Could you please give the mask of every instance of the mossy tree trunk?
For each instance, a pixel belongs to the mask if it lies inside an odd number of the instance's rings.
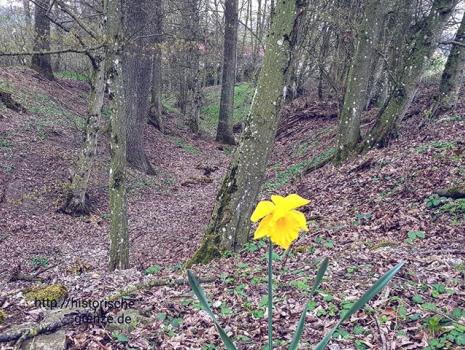
[[[39,0],[35,2],[34,24],[35,32],[33,51],[36,52],[46,52],[50,50],[50,21],[47,16],[50,4],[50,0]],[[50,80],[54,80],[54,78],[51,63],[51,56],[46,54],[34,54],[31,59],[31,68],[36,71],[44,77]]]
[[[249,240],[250,222],[250,216],[255,205],[263,179],[268,159],[273,146],[279,118],[279,114],[283,98],[284,88],[287,82],[292,50],[295,44],[299,22],[304,10],[304,2],[297,0],[282,0],[277,3],[275,13],[266,43],[266,51],[262,68],[260,72],[255,93],[249,114],[246,119],[244,130],[238,147],[235,151],[230,165],[217,196],[215,205],[203,239],[198,250],[188,264],[205,263],[216,257],[226,250],[236,250]]]
[[[403,117],[415,94],[417,86],[424,72],[425,67],[436,47],[437,42],[453,10],[457,4],[459,0],[434,0],[431,10],[427,17],[418,24],[418,29],[409,40],[410,45],[410,49],[400,64],[402,68],[402,73],[398,75],[393,91],[385,104],[379,113],[375,124],[367,134],[363,142],[359,147],[359,151],[364,151],[375,146],[380,147],[384,146],[395,133],[397,122]]]
[[[442,74],[439,91],[432,115],[434,117],[446,111],[450,110],[454,107],[458,100],[460,89],[463,85],[465,64],[465,14],[462,17],[461,23],[457,31],[452,47]]]
[[[107,0],[107,4],[108,8],[107,13],[107,46],[110,69],[110,91],[109,95],[111,103],[111,157],[109,186],[111,222],[110,235],[109,271],[117,269],[125,269],[129,267],[129,248],[127,210],[126,175],[126,135],[127,131],[125,127],[125,93],[123,81],[122,61],[124,37],[123,26],[123,0]]]
[[[101,113],[104,101],[105,79],[105,54],[94,56],[92,64],[93,68],[91,88],[86,123],[86,133],[84,146],[81,151],[76,168],[73,175],[69,191],[65,202],[61,210],[72,215],[85,215],[89,213],[89,207],[87,201],[87,196],[88,186],[94,160],[97,153],[97,146],[98,134],[101,127]]]
[[[335,158],[337,162],[341,162],[350,156],[355,151],[357,146],[361,139],[360,126],[360,120],[369,96],[368,87],[372,72],[371,67],[376,55],[374,46],[376,43],[377,29],[380,24],[380,12],[378,9],[381,5],[379,0],[369,0],[366,5],[363,18],[359,26],[358,35],[355,53],[353,56],[347,79],[343,105],[341,115],[339,120],[337,153]]]
[[[216,138],[217,141],[227,144],[235,144],[232,128],[231,121],[233,117],[234,107],[234,90],[236,74],[236,51],[237,41],[238,19],[238,0],[225,0],[225,23],[223,61],[223,74],[221,92],[219,116]]]

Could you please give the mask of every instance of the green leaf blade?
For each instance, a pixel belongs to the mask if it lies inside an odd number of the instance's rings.
[[[218,322],[209,305],[208,300],[203,290],[200,285],[200,282],[191,270],[187,270],[188,277],[188,281],[194,293],[197,297],[202,307],[207,313],[213,321],[216,328],[227,350],[237,350],[234,344],[230,338],[226,333],[221,327]]]
[[[307,302],[302,313],[300,318],[295,332],[291,343],[288,350],[297,350],[298,346],[300,342],[303,331],[304,326],[309,302]],[[326,257],[320,265],[319,269],[312,288],[310,295],[313,296],[319,287],[322,281],[328,267],[329,259]]]
[[[341,318],[336,324],[334,328],[325,336],[315,348],[315,350],[324,350],[329,342],[334,333],[340,325],[342,323],[349,318],[353,314],[364,307],[366,303],[372,299],[379,291],[385,287],[387,283],[391,280],[404,264],[402,261],[386,273],[360,298]]]

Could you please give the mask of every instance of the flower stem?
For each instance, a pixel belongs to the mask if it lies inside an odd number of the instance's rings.
[[[272,273],[272,243],[270,238],[269,240],[268,253],[268,350],[272,350],[273,345],[272,340],[272,310],[273,306],[272,297],[272,280],[273,282]]]

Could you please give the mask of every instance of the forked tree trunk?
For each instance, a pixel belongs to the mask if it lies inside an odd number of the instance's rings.
[[[374,43],[375,44],[376,29],[379,25],[380,19],[378,7],[380,6],[380,0],[369,0],[366,6],[363,18],[359,28],[356,49],[353,56],[348,76],[342,111],[339,121],[338,138],[338,143],[336,157],[336,161],[340,162],[346,159],[355,151],[356,147],[361,139],[360,128],[360,122],[361,116],[365,108],[369,94],[367,90],[369,83],[372,63],[375,57]]]
[[[109,188],[111,221],[110,234],[109,270],[112,271],[116,269],[125,269],[129,267],[129,248],[127,210],[126,169],[126,143],[127,131],[125,128],[125,93],[123,81],[122,56],[124,38],[123,23],[123,14],[122,1],[118,0],[108,0],[107,21],[108,25],[107,36],[109,41],[107,46],[110,69],[110,90],[109,97],[111,101],[111,158]]]
[[[224,42],[223,65],[223,73],[218,124],[216,138],[217,141],[227,144],[235,144],[235,140],[233,135],[231,121],[233,117],[234,107],[234,91],[236,72],[236,53],[237,41],[238,19],[238,0],[225,0],[225,25]]]
[[[50,21],[47,17],[47,12],[50,5],[50,0],[38,0],[35,5],[34,23],[35,33],[33,48],[34,52],[45,52],[50,50]],[[46,78],[50,80],[54,80],[51,64],[51,56],[46,54],[34,54],[31,59],[31,68],[33,69]]]
[[[73,215],[85,215],[89,213],[89,206],[87,202],[87,192],[94,159],[97,153],[97,143],[98,135],[101,125],[101,113],[104,101],[105,79],[105,55],[94,57],[92,80],[86,124],[86,134],[85,143],[78,160],[76,168],[71,181],[70,189],[65,202],[62,208],[63,212]]]
[[[396,131],[396,124],[404,115],[415,94],[417,86],[424,72],[425,66],[435,49],[438,39],[442,32],[447,21],[459,0],[435,0],[432,5],[432,8],[429,14],[419,25],[419,30],[415,33],[411,39],[412,47],[401,64],[403,71],[399,77],[395,87],[388,100],[380,111],[375,124],[372,129],[368,132],[363,142],[360,146],[360,151],[364,151],[375,146],[380,147],[385,145]]]
[[[263,64],[259,77],[256,90],[249,114],[246,120],[240,143],[234,154],[230,165],[216,199],[216,203],[203,239],[198,250],[188,264],[205,263],[216,257],[220,256],[222,251],[239,249],[249,239],[250,219],[263,179],[268,159],[273,145],[279,119],[279,114],[283,98],[283,92],[291,61],[291,55],[296,39],[296,35],[303,9],[302,0],[283,0],[278,2],[275,15],[267,40],[267,46]]]
[[[434,117],[444,112],[453,109],[458,100],[460,89],[463,85],[465,64],[465,13],[462,17],[461,23],[455,36],[454,43],[452,47],[442,74],[437,100],[433,108],[432,117]]]

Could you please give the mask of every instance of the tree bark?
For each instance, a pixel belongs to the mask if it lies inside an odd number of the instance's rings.
[[[219,117],[218,125],[217,129],[216,140],[223,143],[232,145],[235,144],[232,128],[231,121],[233,117],[234,107],[234,91],[236,72],[236,54],[237,40],[238,18],[238,0],[225,0],[225,24],[224,43],[223,66],[223,73],[221,93]]]
[[[26,25],[26,27],[27,35],[29,36],[32,29],[32,19],[30,5],[30,1],[28,0],[23,0],[23,7]]]
[[[111,271],[118,269],[125,269],[129,267],[129,248],[127,212],[126,169],[126,147],[127,133],[125,121],[125,92],[123,80],[123,73],[122,62],[124,37],[123,24],[123,0],[108,0],[107,20],[108,24],[107,36],[109,41],[107,47],[110,67],[110,91],[109,96],[111,103],[111,157],[109,186],[111,219],[110,236],[109,269]]]
[[[439,89],[439,93],[435,100],[437,100],[433,108],[432,117],[436,117],[438,115],[455,107],[459,97],[460,88],[462,87],[464,78],[465,60],[465,15],[463,15],[460,25],[455,36],[454,43],[452,47],[442,74],[441,81]]]
[[[419,29],[413,35],[410,39],[411,49],[407,54],[400,64],[402,68],[402,72],[398,77],[393,90],[388,100],[379,113],[375,124],[372,129],[368,132],[363,142],[359,147],[360,151],[365,151],[375,146],[380,147],[386,145],[389,140],[396,131],[396,124],[404,115],[415,94],[417,86],[424,72],[425,66],[435,49],[438,39],[442,32],[447,21],[459,0],[435,0],[432,5],[429,15],[422,21],[418,25]]]
[[[47,17],[47,12],[50,5],[50,0],[37,0],[35,6],[34,22],[35,34],[33,51],[50,51],[50,21]],[[34,54],[31,59],[31,68],[49,80],[54,80],[51,64],[51,56],[43,54]]]
[[[125,36],[132,39],[125,45],[125,49],[123,57],[123,73],[125,93],[125,108],[126,114],[125,118],[127,137],[127,162],[131,167],[147,174],[153,174],[156,173],[148,160],[144,150],[144,145],[145,141],[144,132],[150,108],[149,103],[149,99],[152,79],[151,76],[151,54],[148,49],[151,40],[147,36],[153,33],[149,30],[148,0],[125,0],[127,3],[125,10],[124,30],[126,31]]]
[[[279,119],[279,114],[283,98],[283,92],[286,82],[291,59],[292,50],[295,44],[299,21],[304,10],[304,3],[299,0],[283,0],[278,2],[275,15],[267,40],[267,47],[262,68],[258,79],[257,86],[250,111],[246,120],[240,143],[234,154],[230,165],[216,199],[216,203],[203,239],[198,250],[188,264],[205,263],[216,257],[226,250],[237,250],[249,239],[250,217],[261,186],[268,159],[273,145]]]
[[[186,98],[186,104],[185,111],[187,114],[187,124],[192,133],[196,135],[200,133],[199,121],[200,111],[202,104],[201,78],[199,42],[200,36],[199,30],[200,14],[200,0],[189,0],[186,5],[187,6],[186,10],[188,18],[184,30],[185,36],[188,41],[187,49],[184,53],[184,59],[187,64],[185,90]]]
[[[66,213],[73,215],[87,215],[89,212],[89,207],[87,199],[88,186],[94,160],[97,153],[97,143],[99,130],[101,129],[101,113],[104,101],[105,81],[105,55],[94,57],[91,90],[89,97],[89,102],[86,123],[86,134],[85,143],[78,160],[76,168],[71,181],[70,189],[65,202],[61,210]]]
[[[162,82],[162,53],[161,46],[162,40],[161,35],[163,30],[161,0],[154,0],[152,6],[153,16],[152,21],[153,33],[155,36],[153,42],[152,71],[151,101],[149,116],[149,123],[155,127],[163,133],[164,133],[164,129],[161,100]]]
[[[371,66],[375,58],[375,52],[374,48],[376,32],[380,19],[378,7],[380,6],[380,0],[369,0],[365,9],[363,18],[358,31],[358,38],[355,53],[353,56],[347,79],[345,95],[341,115],[339,120],[338,139],[337,153],[335,158],[337,162],[341,162],[350,156],[355,150],[361,138],[360,127],[360,122],[361,116],[365,108],[369,94],[367,90],[370,78]]]

